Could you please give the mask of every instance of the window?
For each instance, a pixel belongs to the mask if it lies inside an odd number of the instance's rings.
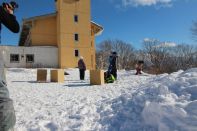
[[[75,41],[79,41],[79,35],[77,34],[75,34]]]
[[[79,57],[79,50],[75,50],[75,57]]]
[[[10,54],[10,63],[19,63],[19,54]]]
[[[26,63],[33,63],[34,61],[34,55],[32,54],[27,54],[26,57]]]
[[[74,15],[74,22],[76,22],[77,24],[78,20],[78,15]]]

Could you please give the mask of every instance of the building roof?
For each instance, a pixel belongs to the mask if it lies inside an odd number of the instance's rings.
[[[51,13],[49,14],[37,16],[32,17],[23,19],[22,29],[20,35],[19,42],[19,46],[24,46],[25,43],[30,34],[30,30],[32,26],[32,21],[40,19],[43,19],[51,17],[54,17],[58,14],[56,13]],[[91,28],[92,28],[95,35],[96,36],[100,35],[103,32],[104,28],[100,25],[92,21],[91,22]]]
[[[51,13],[49,14],[41,15],[27,18],[23,19],[23,23],[28,22],[39,19],[42,19],[50,17],[54,17],[58,14],[56,13]]]

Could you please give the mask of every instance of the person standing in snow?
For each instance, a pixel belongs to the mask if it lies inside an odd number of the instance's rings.
[[[136,74],[135,75],[143,74],[141,72],[143,67],[144,61],[138,61],[138,62],[135,66],[136,70]]]
[[[117,68],[116,64],[117,58],[117,53],[116,52],[112,52],[109,58],[109,62],[108,73],[113,75],[116,80],[117,80]]]
[[[13,105],[13,101],[11,100],[9,96],[9,92],[7,88],[6,79],[5,73],[4,64],[3,50],[0,50],[0,131],[12,131],[16,121],[15,113]],[[3,3],[2,7],[1,5],[0,8],[0,23],[1,24],[5,25],[8,29],[15,33],[18,33],[20,28],[15,16],[13,15],[14,11],[14,9],[18,6],[15,2],[12,2],[8,3]],[[1,29],[1,25],[0,25],[0,29]]]
[[[80,80],[84,80],[85,76],[86,66],[82,56],[81,56],[78,62],[78,66],[80,75]]]

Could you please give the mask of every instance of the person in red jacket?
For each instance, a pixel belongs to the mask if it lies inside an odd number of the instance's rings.
[[[136,71],[136,75],[142,74],[142,72],[141,72],[143,67],[144,61],[137,61],[139,62],[135,65]]]
[[[78,66],[80,75],[80,80],[84,80],[85,76],[86,66],[82,56],[81,56],[78,62]]]

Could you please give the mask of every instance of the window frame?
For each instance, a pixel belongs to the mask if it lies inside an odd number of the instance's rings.
[[[10,63],[20,63],[20,55],[19,54],[10,54]],[[17,57],[16,56],[17,56]],[[15,58],[16,57],[16,58]],[[18,59],[18,60],[17,60]]]
[[[78,42],[79,40],[79,35],[80,34],[76,33],[75,32],[74,37],[75,42]]]
[[[77,14],[75,14],[74,17],[74,22],[77,23],[79,22],[79,18]]]
[[[34,63],[35,59],[34,54],[26,54],[26,63]],[[28,56],[32,56],[33,60],[32,61],[28,61]]]
[[[74,51],[75,55],[75,57],[79,57],[79,50],[77,49],[75,49],[75,53]]]

